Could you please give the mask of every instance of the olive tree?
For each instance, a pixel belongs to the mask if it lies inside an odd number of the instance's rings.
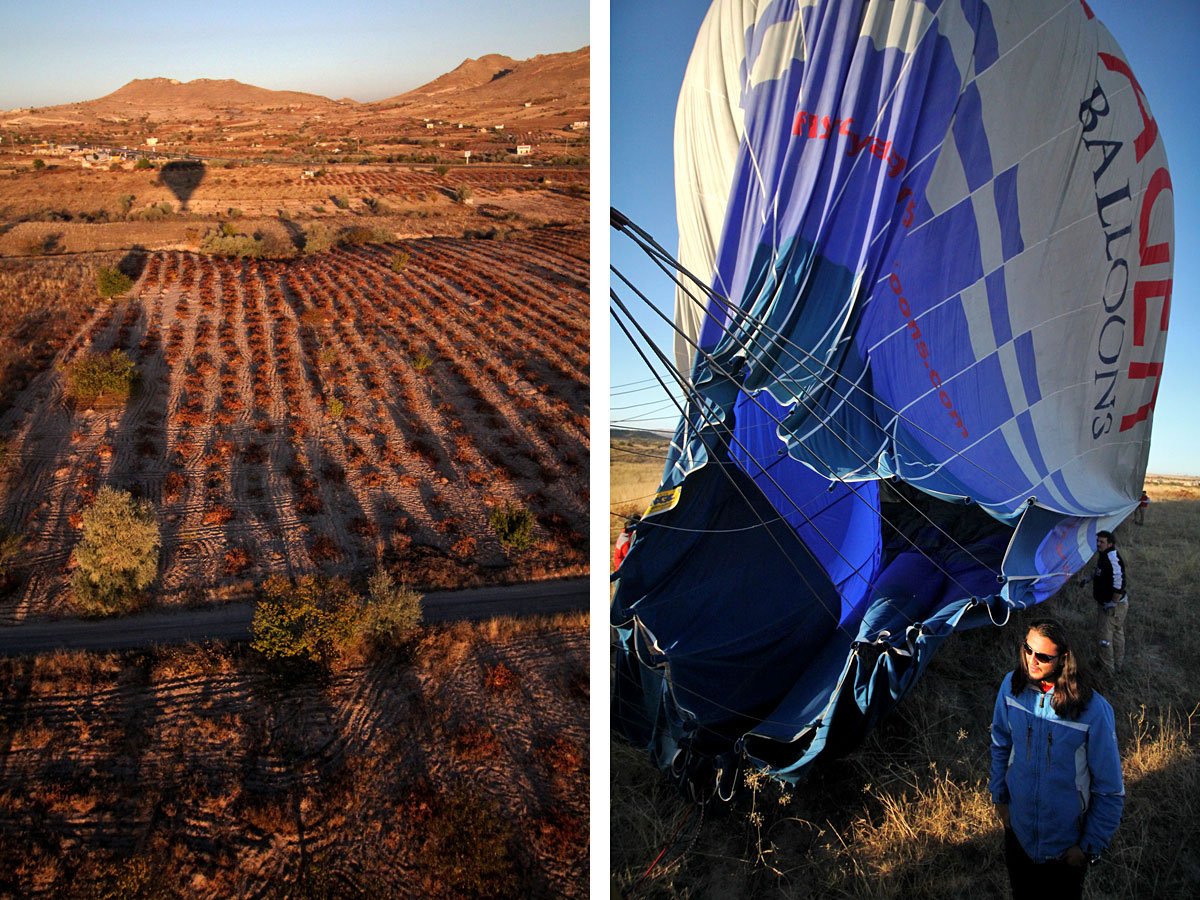
[[[159,529],[151,503],[136,500],[127,492],[104,486],[99,492],[93,504],[82,516],[82,537],[73,555],[77,568],[72,581],[76,604],[84,615],[105,615],[131,612],[140,604],[146,590],[156,578],[161,544]]]

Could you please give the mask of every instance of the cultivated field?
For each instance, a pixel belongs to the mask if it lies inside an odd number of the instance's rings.
[[[587,896],[587,620],[578,616],[436,629],[428,633],[410,658],[375,658],[339,666],[323,680],[282,681],[248,651],[206,646],[128,654],[61,653],[0,663],[0,897],[342,897]]]
[[[0,660],[0,897],[348,897],[581,896],[587,892],[587,617],[578,615],[419,629],[418,595],[430,591],[585,574],[588,512],[588,49],[518,61],[495,55],[469,62],[425,88],[372,104],[256,88],[227,80],[137,79],[99,100],[0,113],[0,628],[17,641],[30,620],[257,600],[254,642],[107,654],[56,653]]]
[[[1014,664],[1024,623],[1042,614],[1054,615],[1090,644],[1095,612],[1089,589],[1070,586],[1000,631],[989,627],[966,632],[947,641],[914,691],[854,755],[820,766],[805,784],[785,794],[769,783],[745,791],[733,809],[689,807],[640,752],[616,739],[612,740],[611,827],[613,886],[631,897],[781,896],[799,898],[1008,898],[1000,829],[987,790],[991,713],[1000,678]],[[1115,534],[1130,571],[1131,596],[1125,673],[1100,688],[1115,708],[1127,797],[1123,821],[1106,859],[1088,874],[1086,898],[1191,898],[1200,879],[1200,851],[1196,850],[1194,816],[1200,800],[1200,660],[1188,640],[1200,626],[1195,584],[1200,583],[1200,479],[1148,477],[1147,490],[1153,500],[1143,528],[1125,523]],[[661,473],[664,445],[623,439],[613,443],[613,496],[614,510],[622,515],[643,508]]]
[[[40,267],[60,265],[60,305],[26,311],[14,331],[44,318],[46,354],[67,337],[54,358],[60,368],[84,352],[125,350],[139,366],[141,386],[123,409],[81,409],[64,399],[61,373],[51,368],[27,383],[0,422],[7,443],[5,491],[0,521],[25,538],[26,554],[15,571],[21,586],[0,607],[3,620],[68,612],[66,585],[80,514],[103,483],[122,487],[154,502],[162,521],[161,603],[196,602],[212,591],[276,573],[360,574],[379,562],[400,567],[412,584],[446,587],[583,572],[587,508],[587,235],[576,229],[531,230],[504,242],[440,238],[334,250],[301,260],[229,260],[178,252],[146,253],[131,297],[82,311],[72,302],[80,267],[55,261],[0,264],[10,283],[47,277]],[[537,546],[520,555],[507,554],[488,524],[489,510],[505,504],[530,508],[537,519]],[[12,355],[30,351],[30,342],[10,339]],[[73,316],[84,321],[68,338]]]

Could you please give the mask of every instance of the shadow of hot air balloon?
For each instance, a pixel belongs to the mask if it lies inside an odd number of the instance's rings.
[[[182,210],[187,210],[189,200],[196,188],[203,179],[206,171],[204,164],[196,160],[171,161],[161,168],[160,181],[169,188],[180,202]]]

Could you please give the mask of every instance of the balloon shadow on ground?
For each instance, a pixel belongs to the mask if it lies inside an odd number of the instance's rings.
[[[136,282],[140,277],[145,267],[148,256],[147,252],[141,244],[135,244],[128,250],[126,254],[117,265],[118,270]]]
[[[160,173],[160,182],[170,189],[180,203],[182,210],[187,210],[188,202],[195,190],[205,177],[206,167],[202,162],[190,160],[170,162],[163,166]]]

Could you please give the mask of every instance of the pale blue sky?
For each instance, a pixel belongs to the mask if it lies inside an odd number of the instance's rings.
[[[1164,371],[1154,419],[1149,468],[1153,473],[1200,474],[1200,415],[1195,411],[1200,392],[1200,255],[1195,252],[1200,231],[1200,111],[1186,68],[1200,42],[1200,3],[1195,0],[1087,0],[1119,42],[1149,100],[1166,147],[1174,190],[1176,247],[1171,316]],[[612,204],[648,230],[673,253],[677,246],[673,188],[673,129],[675,105],[684,70],[698,27],[708,6],[707,0],[661,0],[653,5],[631,0],[613,0],[611,7]],[[677,414],[614,324],[611,355],[612,419],[625,427],[673,427]],[[657,289],[653,299],[669,313],[674,303],[669,284],[626,239],[613,236],[611,260],[637,283]],[[670,354],[671,332],[647,312],[640,318],[656,340]]]
[[[438,2],[375,0],[338,2],[305,0],[283,4],[205,0],[199,3],[129,2],[23,2],[0,0],[0,109],[65,103],[102,97],[134,78],[171,77],[186,81],[198,78],[230,78],[267,88],[312,92],[336,99],[377,100],[414,88],[456,67],[464,59],[495,52],[521,60],[537,54],[570,51],[589,44],[587,0],[442,0]]]

